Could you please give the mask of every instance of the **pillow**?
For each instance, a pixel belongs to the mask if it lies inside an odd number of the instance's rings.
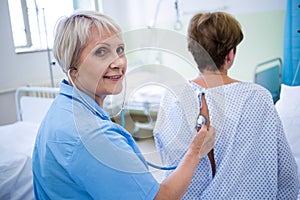
[[[281,88],[280,98],[275,105],[276,108],[281,119],[286,136],[296,160],[298,167],[298,175],[300,181],[300,145],[299,147],[300,141],[300,131],[299,133],[300,127],[300,86],[288,86],[283,84],[282,83]]]
[[[277,100],[279,101],[275,104],[280,104],[275,106],[282,106],[283,100],[285,104],[287,102],[294,104],[292,105],[295,105],[299,102],[300,98],[300,86],[290,86],[283,84],[281,84],[280,100]]]

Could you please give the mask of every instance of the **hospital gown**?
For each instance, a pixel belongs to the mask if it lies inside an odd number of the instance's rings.
[[[183,199],[293,199],[297,199],[298,186],[297,171],[297,167],[295,161],[285,137],[281,122],[274,107],[270,93],[262,87],[252,83],[244,82],[238,82],[226,85],[208,89],[203,89],[194,83],[190,83],[186,88],[191,87],[196,97],[198,97],[198,102],[189,101],[190,105],[178,98],[175,92],[169,92],[162,99],[157,121],[154,131],[154,136],[157,148],[160,153],[162,161],[164,165],[177,165],[183,156],[194,134],[196,134],[195,128],[196,120],[201,104],[200,98],[202,93],[205,93],[205,97],[208,107],[211,126],[216,127],[216,140],[214,150],[214,156],[216,167],[216,173],[213,178],[210,162],[207,155],[202,159],[197,168],[192,181]],[[191,99],[182,88],[181,95],[186,96],[186,100]],[[167,171],[165,176],[169,175],[172,171]],[[196,109],[189,107],[195,107],[196,104]]]

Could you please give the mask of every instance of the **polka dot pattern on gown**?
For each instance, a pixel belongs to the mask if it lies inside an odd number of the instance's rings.
[[[260,86],[249,82],[239,82],[205,90],[192,82],[190,86],[194,92],[194,98],[201,97],[200,93],[205,93],[206,102],[208,106],[211,126],[215,127],[216,131],[216,140],[214,150],[214,154],[216,166],[216,173],[213,179],[210,163],[207,155],[201,160],[196,171],[193,179],[183,199],[292,199],[296,199],[298,190],[297,167],[293,156],[286,140],[281,123],[276,111],[270,94],[267,90]],[[189,143],[196,132],[194,128],[201,103],[199,98],[197,104],[189,105],[184,101],[178,100],[176,95],[169,93],[162,99],[157,121],[154,131],[154,136],[157,148],[159,151],[164,165],[169,166],[179,163],[185,153]],[[186,110],[196,110],[188,114]],[[169,175],[172,171],[167,171],[165,176]],[[183,96],[187,93],[181,92]]]

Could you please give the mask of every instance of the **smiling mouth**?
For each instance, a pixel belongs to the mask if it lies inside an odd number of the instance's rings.
[[[118,80],[123,76],[119,75],[115,75],[113,76],[104,76],[104,78],[112,80]]]

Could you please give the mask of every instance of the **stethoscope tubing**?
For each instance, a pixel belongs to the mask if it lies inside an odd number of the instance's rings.
[[[177,164],[176,166],[172,166],[166,167],[168,166],[162,166],[156,165],[147,161],[146,161],[148,165],[149,166],[150,166],[157,169],[162,170],[173,170],[177,168]]]
[[[72,80],[70,76],[69,72],[69,70],[67,74],[73,85],[73,87],[78,94],[79,94],[79,98],[73,96],[68,98],[72,98],[72,99],[77,101],[84,105],[86,108],[103,119],[105,118],[102,113],[101,113],[90,105],[84,98],[81,94],[81,93]],[[176,166],[160,166],[147,161],[146,160],[147,165],[156,169],[163,170],[173,170],[177,168],[177,164]],[[126,102],[123,102],[120,114],[121,120],[121,125],[124,129],[125,125],[125,121],[124,104]],[[126,90],[126,87],[125,88]]]

